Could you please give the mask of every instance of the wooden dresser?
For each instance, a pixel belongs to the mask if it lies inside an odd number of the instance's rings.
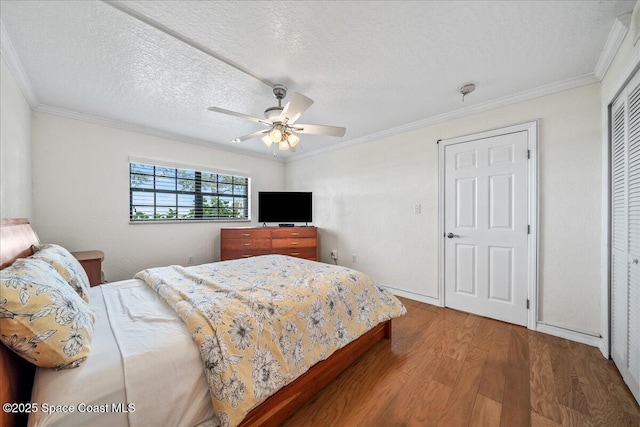
[[[317,240],[317,227],[249,227],[245,228],[221,228],[221,257],[222,261],[269,254],[282,254],[316,261],[318,257]]]

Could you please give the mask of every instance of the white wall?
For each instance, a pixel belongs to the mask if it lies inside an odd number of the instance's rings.
[[[98,249],[105,253],[103,268],[108,281],[127,279],[144,268],[174,264],[186,265],[188,255],[194,255],[196,264],[219,260],[219,229],[224,226],[247,226],[252,224],[227,222],[219,223],[129,224],[129,181],[128,157],[153,159],[246,173],[252,178],[252,198],[257,201],[257,192],[263,190],[282,190],[284,185],[284,167],[282,163],[228,152],[51,115],[39,113],[33,119],[32,137],[33,145],[33,223],[42,241],[61,244],[72,251]],[[252,205],[252,218],[257,218],[257,203]]]
[[[1,82],[0,91],[1,95],[0,101],[0,217],[4,218],[19,217],[30,218],[32,210],[31,159],[31,109],[8,67],[4,58],[1,58],[0,78]]]
[[[286,165],[287,189],[314,191],[314,222],[320,229],[320,259],[328,263],[331,249],[339,249],[339,263],[362,270],[388,286],[429,298],[438,298],[438,151],[437,140],[493,129],[513,124],[539,119],[540,207],[540,320],[551,325],[598,334],[600,329],[600,253],[601,152],[600,85],[594,84],[505,107],[402,134],[291,162]],[[414,204],[422,204],[422,214],[414,214]],[[352,262],[352,254],[357,254],[357,262]]]

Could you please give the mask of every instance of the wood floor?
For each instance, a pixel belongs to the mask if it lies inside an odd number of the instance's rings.
[[[284,423],[285,427],[310,426],[447,426],[496,426],[515,427],[538,426],[640,426],[640,409],[612,362],[604,359],[598,349],[490,319],[403,299],[408,311],[407,315],[393,322],[393,341],[383,340],[362,357]]]

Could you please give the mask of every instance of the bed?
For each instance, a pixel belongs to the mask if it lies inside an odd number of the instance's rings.
[[[152,290],[155,271],[148,271],[145,276],[89,289],[91,302],[96,315],[91,353],[84,364],[78,368],[60,371],[38,368],[33,385],[34,367],[17,356],[4,345],[0,345],[0,400],[4,403],[31,402],[74,406],[76,413],[32,414],[28,421],[32,426],[47,425],[132,425],[151,422],[156,418],[163,420],[165,425],[216,425],[211,417],[214,411],[210,394],[211,383],[207,384],[198,349],[193,343],[195,334],[158,293]],[[360,336],[330,354],[321,354],[317,363],[269,396],[261,398],[261,403],[249,410],[239,423],[230,423],[241,426],[277,426],[382,338],[391,338],[391,319],[376,323]],[[1,269],[11,265],[16,259],[31,255],[31,246],[39,242],[36,235],[26,219],[3,219],[1,227]],[[0,425],[21,425],[27,423],[25,413],[5,413],[0,413]],[[259,261],[268,265],[297,264],[297,259],[266,259]],[[176,331],[170,343],[158,338],[161,331]],[[117,325],[126,318],[141,319],[136,325]],[[202,269],[218,270],[230,262],[198,267]],[[149,348],[154,356],[151,363],[140,357]],[[164,393],[152,393],[153,399],[144,399],[144,395],[161,388]],[[133,369],[140,378],[132,380],[127,373]],[[147,383],[147,388],[136,387],[136,383]],[[80,412],[77,406],[80,401],[86,406]],[[156,282],[164,283],[163,275],[155,278]],[[188,274],[196,274],[199,270],[189,270]],[[326,264],[312,263],[326,269]],[[119,317],[118,309],[127,314]],[[173,274],[175,269],[162,272]],[[116,406],[104,407],[105,402]],[[133,305],[125,301],[137,301]]]

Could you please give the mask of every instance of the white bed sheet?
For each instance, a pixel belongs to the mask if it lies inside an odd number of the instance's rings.
[[[187,329],[175,313],[156,293],[140,280],[132,279],[91,288],[90,299],[97,316],[89,357],[80,368],[60,371],[39,368],[36,373],[31,402],[50,405],[69,405],[75,408],[75,412],[46,414],[41,411],[29,416],[29,426],[106,426],[194,426],[209,420],[214,414],[199,354]],[[107,413],[81,412],[82,405],[108,407],[120,404],[133,404],[135,411],[126,413],[112,411]]]

